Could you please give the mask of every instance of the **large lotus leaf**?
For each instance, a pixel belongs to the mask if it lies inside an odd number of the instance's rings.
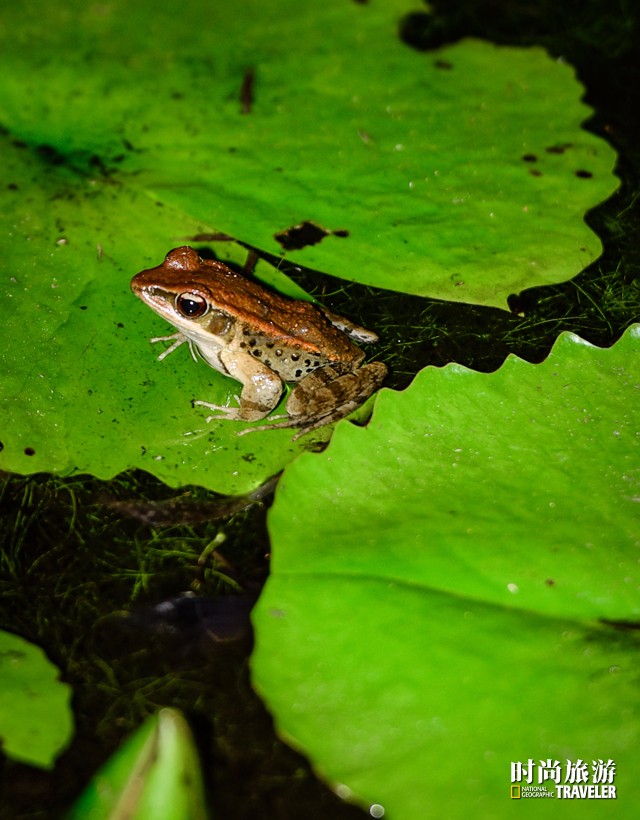
[[[0,742],[3,752],[10,758],[44,768],[52,768],[56,758],[69,741],[73,732],[73,721],[70,707],[71,691],[68,685],[58,680],[59,672],[47,659],[40,648],[15,635],[0,630]]]
[[[611,148],[578,127],[587,114],[571,70],[535,49],[522,51],[469,42],[428,58],[409,50],[397,37],[398,18],[410,8],[404,1],[366,6],[334,0],[301,15],[298,4],[247,2],[240,8],[227,4],[126,2],[48,4],[35,0],[26,9],[8,6],[0,12],[0,134],[6,184],[0,192],[0,251],[3,264],[0,361],[1,467],[16,471],[90,472],[104,479],[131,466],[146,469],[172,485],[198,483],[223,492],[244,492],[280,470],[300,450],[287,430],[237,437],[241,424],[206,424],[203,408],[191,409],[192,398],[225,404],[238,392],[238,384],[191,360],[185,346],[160,364],[145,339],[167,332],[166,326],[128,292],[129,279],[141,268],[159,264],[169,248],[216,228],[275,251],[274,232],[303,219],[351,232],[349,239],[332,236],[299,256],[309,264],[388,287],[503,304],[508,291],[572,275],[599,252],[599,243],[582,222],[582,213],[613,188]],[[255,70],[254,106],[249,114],[240,113],[239,90],[248,65]],[[479,287],[474,297],[461,280]]]
[[[274,234],[308,220],[328,231],[348,232],[348,239],[334,236],[291,256],[312,267],[377,286],[453,300],[506,306],[506,296],[523,288],[569,279],[600,253],[600,243],[583,222],[584,213],[614,190],[614,151],[580,126],[590,113],[571,68],[536,48],[516,49],[469,41],[427,55],[414,52],[398,37],[399,21],[416,6],[409,0],[362,4],[333,0],[304,9],[291,0],[266,3],[248,0],[240,4],[116,0],[103,6],[72,1],[59,6],[38,0],[29,4],[29,16],[19,7],[3,9],[4,31],[0,51],[0,119],[13,135],[32,145],[51,145],[59,160],[80,169],[92,162],[120,185],[112,191],[127,198],[130,187],[178,207],[181,212],[269,251],[282,250]]]
[[[160,262],[165,253],[149,254],[148,243],[157,250],[172,232],[176,240],[202,227],[168,207],[159,207],[145,196],[129,191],[126,197],[114,197],[110,189],[86,181],[81,185],[67,173],[47,174],[40,165],[34,182],[34,158],[6,152],[6,177],[20,187],[20,197],[0,212],[0,224],[14,236],[13,261],[2,280],[2,347],[0,351],[1,467],[18,472],[54,471],[63,474],[87,472],[106,479],[131,466],[146,469],[172,485],[196,483],[224,492],[245,492],[279,471],[299,448],[291,444],[291,430],[238,437],[239,425],[232,422],[205,423],[206,413],[192,409],[191,399],[198,398],[225,404],[238,390],[237,382],[221,377],[205,364],[193,362],[185,346],[162,362],[156,361],[161,345],[151,346],[147,339],[164,333],[168,327],[129,292],[130,274]],[[18,193],[7,188],[0,195],[5,201]],[[16,224],[23,233],[16,242]]]
[[[304,455],[286,470],[268,520],[273,542],[273,571],[255,614],[254,681],[274,713],[281,731],[306,752],[342,793],[383,805],[393,818],[512,816],[508,795],[512,762],[559,760],[564,780],[567,761],[613,759],[617,764],[618,799],[613,810],[618,817],[634,817],[640,797],[640,703],[638,679],[640,453],[638,399],[640,380],[640,326],[634,326],[612,349],[597,349],[571,334],[561,336],[545,363],[532,365],[512,357],[494,374],[481,374],[456,366],[426,369],[402,395],[383,390],[368,428],[339,427],[324,454]],[[583,816],[583,800],[577,808],[563,804],[562,816]]]

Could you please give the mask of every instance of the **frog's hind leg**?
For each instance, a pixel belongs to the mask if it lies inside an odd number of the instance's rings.
[[[366,401],[381,385],[387,373],[387,366],[380,362],[371,362],[354,371],[349,366],[333,365],[325,367],[311,373],[298,383],[291,393],[287,403],[287,420],[244,430],[241,434],[256,431],[278,428],[300,428],[292,440],[294,441],[315,429],[335,422],[348,416]]]
[[[331,422],[345,417],[361,404],[380,387],[387,373],[387,368],[382,362],[373,362],[354,370],[350,366],[330,365],[312,372],[296,385],[287,401],[287,411],[292,420],[298,420],[298,426],[306,426],[307,421],[315,426],[315,421],[329,417]]]

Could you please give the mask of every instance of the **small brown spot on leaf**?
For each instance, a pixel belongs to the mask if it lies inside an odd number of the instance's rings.
[[[572,147],[572,143],[564,143],[550,146],[545,149],[547,153],[552,154],[562,154],[568,149]]]
[[[576,177],[584,179],[589,179],[593,177],[592,173],[588,171],[583,169],[580,169],[575,171],[575,173]]]
[[[283,231],[277,233],[273,236],[286,251],[301,249],[308,246],[317,244],[327,236],[334,235],[343,238],[349,236],[349,231],[345,229],[339,229],[335,231],[330,231],[310,221],[305,221],[297,225],[290,227]]]
[[[537,162],[537,158],[538,159],[536,155],[531,153],[528,153],[522,156],[522,161],[530,163]]]

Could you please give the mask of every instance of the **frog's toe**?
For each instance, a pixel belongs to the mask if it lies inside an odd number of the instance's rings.
[[[212,408],[217,410],[217,412],[206,417],[205,420],[206,423],[211,423],[212,421],[225,420],[237,421],[242,420],[236,409],[232,408],[219,407],[217,408]]]
[[[192,400],[192,407],[201,406],[216,412],[205,419],[206,423],[209,423],[214,420],[224,419],[227,420],[240,420],[241,418],[239,407],[232,407],[225,405],[221,405],[215,404],[201,400]],[[235,400],[239,403],[239,396],[234,396]]]
[[[278,428],[282,428],[286,427],[290,428],[299,426],[299,422],[293,420],[286,414],[277,414],[279,415],[270,416],[265,420],[269,423],[251,427],[247,427],[236,434],[240,436],[250,433],[263,431]],[[279,420],[280,419],[286,419],[287,421],[272,424],[271,422]]]

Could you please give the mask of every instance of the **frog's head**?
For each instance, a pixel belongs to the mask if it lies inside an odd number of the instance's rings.
[[[222,263],[202,259],[195,250],[185,245],[170,251],[162,264],[154,268],[144,270],[134,276],[131,282],[131,289],[136,296],[190,339],[201,349],[219,340],[220,345],[233,331],[234,317],[225,309],[218,293],[221,289],[214,277],[215,274],[237,276]]]

